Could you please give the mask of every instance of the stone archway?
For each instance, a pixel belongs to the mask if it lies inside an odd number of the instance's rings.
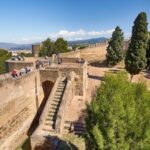
[[[45,80],[42,84],[42,86],[44,94],[44,99],[47,100],[51,92],[54,85],[54,83],[48,80],[46,82]]]
[[[39,119],[43,111],[47,101],[52,90],[54,85],[54,82],[47,80],[41,83],[43,84],[41,85],[43,89],[44,96],[42,101],[39,107],[32,123],[28,132],[28,134],[30,137],[35,130],[39,124]]]

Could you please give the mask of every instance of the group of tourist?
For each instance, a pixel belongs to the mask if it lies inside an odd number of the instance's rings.
[[[14,56],[10,59],[13,61],[25,61],[25,58],[23,56],[17,55],[18,56]]]
[[[14,79],[15,78],[19,76],[21,76],[30,72],[31,70],[29,66],[23,68],[19,71],[18,71],[15,69],[12,70],[11,75]]]
[[[38,69],[45,68],[43,67],[48,65],[49,67],[51,64],[51,62],[49,58],[47,57],[49,56],[45,56],[44,60],[38,60],[36,61],[36,65],[35,65],[37,70]]]
[[[59,54],[56,54],[57,62],[59,64],[63,63],[62,62],[62,58],[60,58]]]

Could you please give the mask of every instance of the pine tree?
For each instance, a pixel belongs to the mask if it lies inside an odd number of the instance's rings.
[[[137,16],[137,17],[134,22],[134,25],[132,29],[132,33],[131,42],[130,42],[128,50],[126,55],[125,62],[125,67],[127,71],[131,74],[131,80],[133,76],[133,75],[137,74],[144,69],[145,69],[147,60],[146,59],[146,51],[147,47],[148,33],[147,27],[148,25],[147,21],[147,17],[146,13],[142,12]]]
[[[55,43],[56,54],[57,53],[63,53],[68,52],[68,45],[67,41],[66,41],[62,38],[58,38]]]
[[[42,46],[40,52],[40,56],[51,56],[54,52],[54,43],[52,42],[50,38],[47,38],[46,40],[42,42]]]
[[[123,52],[124,40],[123,33],[119,26],[118,25],[115,29],[115,30],[112,35],[112,37],[109,42],[109,44],[107,48],[106,60],[108,65],[111,66],[115,65],[120,62],[123,58]]]

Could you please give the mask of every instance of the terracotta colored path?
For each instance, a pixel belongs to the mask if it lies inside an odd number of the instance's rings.
[[[98,67],[88,66],[88,70],[89,74],[88,83],[87,93],[86,100],[79,99],[81,98],[79,97],[75,97],[71,102],[71,104],[66,117],[68,121],[81,121],[81,123],[84,119],[84,111],[86,108],[86,103],[90,103],[97,87],[98,87],[103,79],[104,74],[109,71],[111,70],[114,71],[120,70],[124,70],[118,67],[111,68],[103,67]],[[150,89],[150,72],[142,72],[138,75],[134,76],[132,83],[133,82],[138,82],[140,81],[145,82],[149,89]]]
[[[66,117],[68,121],[74,121],[72,122],[78,121],[82,122],[84,119],[84,111],[86,108],[86,103],[87,103],[91,102],[92,98],[92,97],[97,86],[99,86],[103,76],[104,76],[106,70],[107,72],[108,70],[108,68],[101,68],[89,66],[88,67],[89,76],[88,81],[88,86],[86,100],[82,100],[81,98],[76,96],[71,102],[67,115],[67,117]]]

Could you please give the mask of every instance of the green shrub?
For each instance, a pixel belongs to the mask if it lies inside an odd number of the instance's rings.
[[[0,74],[5,73],[6,72],[6,68],[5,61],[11,57],[11,53],[8,52],[8,51],[1,49],[0,50]]]
[[[109,149],[117,150],[121,150],[136,149],[134,150],[143,149],[150,149],[150,109],[150,93],[147,89],[144,83],[133,84],[128,82],[126,73],[122,73],[114,74],[109,73],[104,77],[104,81],[101,85],[97,90],[97,94],[88,108],[87,112],[86,125],[87,133],[85,137],[88,149],[97,150],[106,150],[104,149],[111,150]]]

